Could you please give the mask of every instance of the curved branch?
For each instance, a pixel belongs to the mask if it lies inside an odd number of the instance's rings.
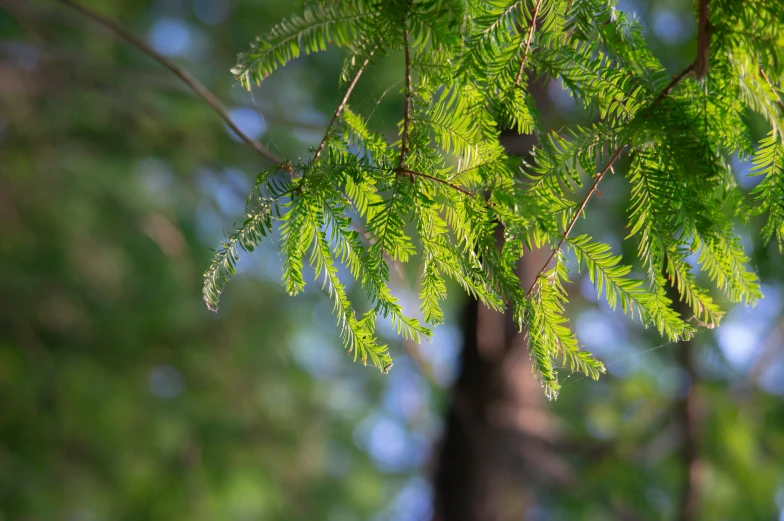
[[[591,188],[585,196],[578,210],[567,227],[562,237],[543,266],[537,274],[527,292],[527,296],[530,296],[543,274],[547,269],[549,265],[558,253],[580,216],[583,212],[594,193],[598,193],[597,187],[606,174],[621,154],[627,143],[623,143],[613,154],[607,164],[597,174],[594,182]],[[663,89],[650,105],[649,109],[656,107],[685,77],[690,72],[694,69],[694,64],[690,65],[679,74]]]
[[[695,67],[695,63],[692,63],[676,76],[674,76],[672,81],[662,90],[655,100],[651,104],[650,108],[657,106],[664,98],[668,96],[673,89],[678,85],[687,74],[693,71]]]
[[[399,171],[401,173],[424,178],[443,184],[469,197],[473,197],[473,193],[455,184],[445,180],[436,177],[431,175],[411,170],[406,168],[400,168]]]
[[[221,118],[230,129],[244,142],[255,150],[262,157],[275,165],[284,161],[262,145],[243,133],[231,119],[222,104],[211,92],[186,70],[180,67],[153,49],[143,41],[115,22],[72,0],[57,0],[61,3],[70,7],[105,27],[158,62],[178,77],[211,107]],[[291,172],[291,166],[285,165],[281,169]]]
[[[521,82],[525,66],[535,30],[536,22],[539,10],[543,0],[538,0],[534,10],[529,29],[526,45],[521,62],[518,74],[515,81],[515,85],[519,86]]]
[[[611,168],[613,164],[618,158],[627,145],[625,142],[615,151],[606,165],[596,176],[593,185],[584,198],[578,210],[572,219],[559,242],[543,266],[538,273],[527,292],[527,296],[530,296],[541,276],[558,253],[582,213],[595,192],[598,193],[597,187],[604,176]]]
[[[344,96],[335,111],[327,127],[323,138],[313,157],[313,163],[317,161],[325,147],[329,133],[340,115],[344,109],[352,92],[357,84],[359,79],[369,63],[375,51],[375,48],[369,52],[368,56],[358,70],[350,83]]]
[[[410,130],[412,90],[411,85],[411,63],[408,28],[406,18],[404,18],[403,23],[404,53],[405,51],[405,100],[403,126],[401,137],[401,150],[398,168],[401,171],[405,169],[405,163],[409,151],[408,144]]]

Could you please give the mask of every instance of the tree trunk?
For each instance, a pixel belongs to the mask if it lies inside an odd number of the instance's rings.
[[[683,444],[681,451],[681,455],[683,478],[683,487],[680,494],[677,521],[694,521],[698,518],[701,475],[700,449],[699,444],[700,437],[699,430],[701,419],[699,397],[697,393],[698,375],[695,368],[692,351],[694,347],[690,341],[679,342],[677,351],[678,363],[688,378],[687,387],[683,396],[676,405],[675,418],[681,432]]]
[[[463,325],[464,341],[461,360],[461,371],[451,391],[450,402],[434,480],[435,498],[434,519],[438,521],[498,521],[525,519],[536,502],[531,486],[532,482],[552,481],[564,485],[571,480],[570,468],[552,448],[556,433],[554,420],[546,409],[543,390],[533,375],[523,333],[517,333],[510,316],[493,311],[471,299],[464,310]],[[524,287],[529,285],[549,252],[526,253],[519,268]]]

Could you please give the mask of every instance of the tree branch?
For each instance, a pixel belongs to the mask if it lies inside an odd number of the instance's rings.
[[[597,187],[604,176],[611,168],[613,164],[618,158],[627,145],[625,142],[616,150],[606,165],[596,176],[593,185],[584,198],[578,210],[565,231],[563,236],[533,281],[526,295],[530,296],[540,277],[546,270],[550,263],[555,257],[559,251],[575,225],[579,217],[583,212],[594,192],[598,192]]]
[[[525,66],[535,30],[537,16],[543,0],[538,0],[531,20],[526,44],[518,73],[515,81],[515,85],[520,86]]]
[[[357,84],[359,79],[369,63],[376,49],[373,49],[358,70],[349,85],[344,96],[335,111],[327,127],[323,138],[313,157],[313,163],[317,161],[325,147],[329,134],[332,128],[345,107],[352,92]]]
[[[695,67],[695,63],[692,63],[676,76],[674,76],[671,82],[661,91],[657,97],[650,106],[650,108],[656,107],[664,98],[668,96],[673,89],[680,83],[687,74],[693,71]]]
[[[105,27],[158,62],[178,77],[187,85],[213,109],[233,132],[244,142],[255,150],[261,157],[270,162],[276,164],[282,163],[284,161],[262,145],[243,133],[231,119],[220,101],[195,78],[188,72],[157,52],[140,39],[115,22],[95,12],[73,0],[57,0],[61,3],[70,7]],[[289,172],[292,170],[291,166],[285,165],[280,167]]]
[[[429,179],[447,186],[469,197],[473,197],[473,193],[457,185],[445,180],[436,177],[431,175],[411,170],[404,167],[403,168],[399,168],[399,172],[410,175],[424,178]]]
[[[403,21],[404,26],[403,31],[405,59],[405,100],[403,126],[403,130],[401,136],[401,152],[398,166],[398,170],[402,172],[405,168],[405,164],[409,150],[408,145],[410,129],[412,89],[411,86],[411,63],[409,43],[409,36],[406,17]]]
[[[701,80],[708,74],[709,65],[711,30],[709,7],[709,0],[699,0],[698,11],[698,25],[697,48],[697,53],[694,68],[697,80]]]
[[[549,265],[558,253],[580,216],[583,212],[594,193],[598,192],[597,187],[600,182],[621,154],[627,143],[623,143],[612,155],[609,161],[597,174],[594,182],[591,188],[585,196],[578,210],[570,222],[565,231],[563,236],[543,266],[537,274],[527,292],[529,298],[540,279],[542,275],[547,269]],[[683,79],[694,67],[694,63],[685,69],[672,80],[660,93],[654,100],[649,107],[649,109],[656,107]]]

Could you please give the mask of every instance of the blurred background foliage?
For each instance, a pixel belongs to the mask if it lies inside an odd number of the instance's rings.
[[[240,263],[242,273],[226,294],[220,315],[208,312],[201,301],[201,274],[224,231],[241,218],[244,196],[263,162],[173,75],[102,27],[63,5],[48,0],[0,0],[0,520],[314,520],[427,520],[433,515],[433,485],[450,386],[460,371],[462,301],[448,302],[450,318],[431,343],[418,347],[427,376],[387,330],[396,364],[388,376],[353,363],[343,354],[327,299],[314,283],[303,296],[288,299],[279,281],[281,265],[274,240]],[[541,404],[557,436],[561,480],[529,471],[510,500],[507,518],[532,520],[681,519],[686,466],[697,461],[698,520],[784,520],[784,334],[781,256],[758,243],[753,220],[747,242],[763,281],[766,298],[754,309],[733,308],[719,330],[705,331],[686,347],[667,343],[598,303],[588,281],[575,277],[570,315],[582,342],[606,362],[609,374],[596,383],[576,375],[566,380],[558,402]],[[234,85],[229,70],[249,41],[296,8],[295,2],[236,0],[85,0],[85,4],[120,23],[196,76],[227,105],[235,123],[283,157],[303,157],[318,141],[338,98],[339,50],[300,59],[249,94]],[[655,53],[675,72],[691,62],[694,52],[694,18],[690,1],[623,1],[618,8],[639,14]],[[361,81],[352,104],[375,108],[371,123],[392,136],[399,118],[401,57],[395,55],[378,63]],[[613,202],[626,187],[617,175],[608,181],[583,228],[620,249],[626,208]],[[557,83],[539,86],[539,107],[551,128],[587,119]],[[697,459],[689,459],[677,411],[688,394],[696,396]],[[745,177],[749,165],[734,162],[741,184],[747,189],[758,181]],[[398,279],[400,296],[407,298],[415,272]]]

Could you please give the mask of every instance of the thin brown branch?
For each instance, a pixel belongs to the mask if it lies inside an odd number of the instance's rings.
[[[314,164],[319,158],[326,144],[330,132],[346,105],[352,92],[357,84],[359,79],[369,63],[376,49],[373,49],[357,71],[347,89],[344,96],[335,111],[327,127],[323,138],[313,157]]]
[[[670,93],[683,79],[686,75],[694,70],[695,64],[693,63],[676,76],[674,76],[671,82],[661,91],[657,97],[650,106],[650,108],[656,107],[663,99],[667,97]]]
[[[624,143],[615,151],[606,165],[596,176],[593,185],[584,198],[578,210],[575,214],[568,226],[563,236],[535,278],[528,290],[527,294],[529,297],[540,278],[559,251],[575,225],[579,217],[584,211],[593,194],[598,191],[597,189],[598,185],[605,175],[611,168],[613,164],[621,154],[627,143]]]
[[[549,265],[558,253],[571,232],[580,216],[584,211],[587,205],[594,193],[598,193],[597,187],[627,145],[627,143],[623,143],[612,155],[608,162],[597,174],[594,182],[591,188],[585,196],[578,210],[567,227],[562,237],[543,266],[538,273],[527,292],[527,296],[530,296],[540,279],[542,275],[547,269]],[[694,63],[685,69],[672,80],[660,93],[651,104],[648,108],[653,108],[659,104],[683,79],[687,74],[693,70]]]
[[[536,22],[541,4],[543,0],[538,0],[534,10],[529,29],[525,49],[523,53],[519,70],[515,81],[515,85],[520,86],[525,66],[534,34],[535,30]]]
[[[261,144],[252,139],[240,130],[229,116],[226,110],[218,99],[194,77],[188,72],[157,52],[140,39],[115,22],[72,0],[57,0],[61,3],[70,7],[105,27],[158,62],[178,77],[187,85],[213,109],[233,132],[244,142],[251,147],[262,157],[269,162],[277,164],[284,162]],[[284,170],[291,171],[291,166],[283,165]]]
[[[457,185],[450,182],[425,173],[415,171],[405,168],[400,168],[399,171],[401,173],[424,178],[440,183],[449,187],[469,197],[473,197],[473,193]]]
[[[709,6],[710,0],[699,0],[698,9],[698,22],[697,53],[694,65],[694,69],[697,80],[701,80],[707,75],[709,68],[711,30]]]
[[[781,99],[778,95],[774,86],[762,68],[760,68],[759,71],[762,77],[768,84],[776,96],[776,100],[777,104],[782,112],[782,115],[784,115],[784,104]]]
[[[400,171],[404,170],[409,150],[408,141],[409,141],[412,97],[411,76],[411,61],[409,43],[409,36],[406,18],[402,21],[404,26],[403,30],[405,61],[405,100],[403,126],[401,137],[401,149],[398,167]]]
[[[283,163],[283,161],[262,145],[253,140],[241,131],[231,120],[226,110],[213,94],[189,73],[155,51],[144,42],[113,21],[71,0],[57,0],[71,7],[107,28],[135,47],[154,59],[177,76],[207,103],[241,139],[265,159],[273,163]],[[407,170],[404,167],[408,151],[408,145],[411,105],[411,62],[408,41],[408,30],[404,29],[406,65],[406,101],[401,149],[400,169],[411,175],[423,177],[445,184],[469,196],[473,194],[451,183],[426,174]],[[324,137],[314,155],[313,161],[317,161],[325,147],[329,133],[347,104],[348,100],[375,51],[372,50],[353,78],[325,131]],[[432,369],[414,342],[406,341],[402,345],[422,374],[433,386],[441,386],[434,375]],[[281,167],[288,172],[292,172],[292,167],[286,164]],[[402,279],[404,275],[401,268],[396,264],[398,274]]]

